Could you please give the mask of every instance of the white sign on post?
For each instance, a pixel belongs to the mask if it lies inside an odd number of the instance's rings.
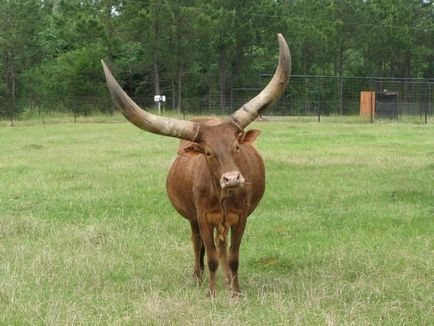
[[[154,102],[165,102],[166,100],[166,96],[162,95],[154,95]]]
[[[162,95],[164,96],[158,95],[154,95],[154,101],[157,105],[158,113],[161,114],[161,102],[165,102],[166,100],[166,96]]]

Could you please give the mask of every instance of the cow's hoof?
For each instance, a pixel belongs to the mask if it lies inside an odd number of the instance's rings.
[[[231,293],[232,298],[236,299],[241,297],[244,295],[241,292],[240,288],[238,287],[233,288],[232,286]]]
[[[243,293],[242,293],[239,291],[231,291],[231,295],[232,299],[236,300],[241,298],[244,297]]]
[[[215,289],[209,289],[208,294],[207,292],[207,297],[212,298],[210,299],[215,299],[216,295],[216,293]]]
[[[194,271],[193,274],[193,279],[197,284],[201,285],[203,281],[202,273],[200,271],[198,272],[199,271]]]

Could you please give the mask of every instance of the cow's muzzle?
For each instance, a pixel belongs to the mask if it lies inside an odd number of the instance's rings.
[[[220,179],[220,184],[221,188],[225,188],[236,187],[241,185],[245,183],[245,179],[244,178],[239,171],[230,171],[232,172],[227,172],[222,175]]]

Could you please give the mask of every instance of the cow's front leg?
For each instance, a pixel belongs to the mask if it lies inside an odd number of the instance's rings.
[[[213,227],[209,224],[204,215],[203,218],[199,220],[199,225],[201,237],[206,250],[208,267],[209,269],[209,293],[211,297],[215,297],[216,289],[216,274],[219,264],[219,262],[213,236]]]
[[[238,279],[239,255],[239,250],[242,238],[246,224],[246,216],[241,216],[238,224],[232,227],[231,232],[231,242],[229,260],[229,267],[231,271],[231,289],[233,296],[237,296],[241,293],[239,284]]]
[[[219,258],[220,263],[223,265],[224,271],[225,283],[228,285],[232,284],[231,283],[231,276],[228,264],[227,255],[227,242],[228,230],[225,226],[221,225],[220,225],[217,230],[218,230],[217,235],[217,250]]]
[[[202,281],[202,276],[204,268],[203,259],[203,245],[199,229],[199,226],[196,221],[191,221],[192,239],[193,249],[194,251],[195,263],[193,275],[194,279],[199,283],[203,282]]]

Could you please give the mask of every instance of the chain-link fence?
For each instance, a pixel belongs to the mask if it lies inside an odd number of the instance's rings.
[[[320,76],[304,76],[296,75],[291,77],[291,81],[285,94],[266,115],[289,116],[315,116],[320,120],[321,116],[362,116],[372,121],[379,118],[402,119],[409,118],[413,121],[418,118],[425,122],[432,117],[434,100],[433,96],[434,88],[434,79],[408,79],[369,77],[342,77]],[[260,88],[234,88],[232,92],[231,102],[237,107],[256,94]],[[364,103],[362,95],[369,95],[371,99],[368,103]]]
[[[306,117],[310,120],[320,121],[325,117],[360,117],[361,121],[374,121],[378,119],[393,119],[415,121],[426,123],[433,119],[433,107],[434,79],[405,79],[370,77],[349,77],[307,76],[293,75],[286,91],[276,104],[263,114],[274,119],[284,119],[288,117]],[[118,116],[107,92],[107,97],[25,98],[13,99],[0,97],[0,119],[14,124],[16,121],[33,120],[44,122],[51,119],[81,121],[103,117],[109,119]],[[224,96],[207,94],[200,97],[192,97],[182,98],[182,108],[176,110],[175,100],[170,96],[166,96],[166,102],[161,104],[160,113],[184,118],[197,115],[228,115],[259,93],[269,79],[270,75],[264,75],[251,83],[256,87],[232,88],[229,95]],[[153,98],[134,98],[137,104],[146,109],[156,110],[156,105]]]

